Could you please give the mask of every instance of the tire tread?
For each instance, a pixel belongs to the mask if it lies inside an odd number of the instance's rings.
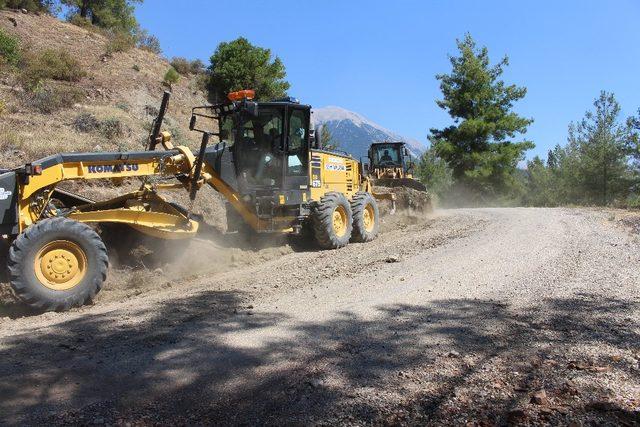
[[[94,299],[106,279],[108,266],[108,257],[106,248],[100,236],[90,227],[83,223],[62,217],[42,220],[29,227],[15,239],[9,250],[8,265],[11,286],[17,297],[30,307],[39,311],[64,311],[76,306],[84,305]],[[96,250],[96,273],[88,284],[77,291],[70,293],[63,298],[51,298],[47,299],[40,297],[35,293],[34,284],[29,282],[22,273],[24,269],[30,267],[24,265],[25,262],[29,263],[33,260],[25,259],[26,255],[33,241],[45,234],[57,231],[61,229],[80,236]]]

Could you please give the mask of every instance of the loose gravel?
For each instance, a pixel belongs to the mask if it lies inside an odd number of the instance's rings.
[[[28,316],[6,301],[0,329],[0,424],[81,425],[278,425],[287,424],[406,425],[587,424],[640,425],[640,239],[631,217],[618,211],[516,208],[438,211],[431,217],[408,215],[386,216],[381,237],[370,244],[353,244],[336,251],[316,251],[297,242],[267,245],[258,250],[234,249],[233,256],[218,243],[199,242],[198,251],[212,265],[222,256],[225,268],[197,271],[187,278],[169,275],[165,266],[150,276],[142,276],[135,292],[118,283],[92,306],[70,312]]]

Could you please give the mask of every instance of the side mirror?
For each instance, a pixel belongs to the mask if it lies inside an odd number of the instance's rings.
[[[410,156],[409,151],[405,146],[404,151],[405,156]]]

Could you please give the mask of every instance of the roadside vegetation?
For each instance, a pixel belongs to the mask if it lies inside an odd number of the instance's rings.
[[[450,73],[437,75],[443,98],[436,103],[452,117],[453,124],[443,129],[431,129],[429,139],[432,145],[421,157],[417,170],[419,179],[447,205],[504,205],[557,206],[570,205],[640,207],[640,109],[637,117],[623,118],[615,95],[603,90],[583,118],[568,125],[567,145],[558,145],[549,152],[546,160],[536,156],[522,168],[526,152],[534,147],[534,143],[522,137],[534,119],[521,117],[513,111],[514,103],[526,96],[526,88],[505,83],[500,78],[509,62],[507,56],[495,65],[491,65],[487,47],[479,48],[468,33],[464,39],[458,41],[458,55],[450,58],[452,69]]]

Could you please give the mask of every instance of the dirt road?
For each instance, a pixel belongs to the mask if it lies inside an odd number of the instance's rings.
[[[201,242],[200,256],[213,267],[222,260],[228,266],[189,280],[168,280],[163,270],[142,277],[161,286],[138,285],[133,294],[114,280],[95,305],[67,313],[0,319],[0,423],[153,425],[158,424],[361,424],[568,423],[572,420],[640,424],[640,236],[611,218],[611,213],[588,210],[517,208],[442,211],[427,220],[387,218],[386,230],[374,244],[354,244],[336,251],[296,251],[288,246],[275,246],[258,252],[210,250]],[[13,307],[4,311],[15,316]]]

